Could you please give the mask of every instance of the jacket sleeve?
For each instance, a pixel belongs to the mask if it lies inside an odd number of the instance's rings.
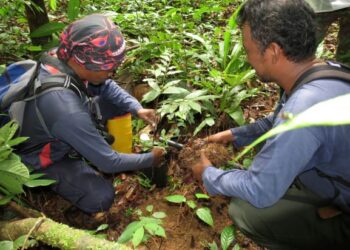
[[[283,196],[298,174],[305,170],[306,166],[313,166],[315,162],[313,157],[321,145],[320,142],[311,131],[311,129],[305,128],[300,130],[289,131],[272,138],[267,141],[263,148],[254,159],[251,166],[248,170],[240,170],[236,169],[226,171],[212,167],[208,167],[204,172],[202,178],[207,191],[212,195],[220,194],[231,197],[237,197],[250,203],[254,206],[260,208],[271,206]]]
[[[73,93],[69,93],[69,91],[58,91],[46,94],[40,98],[40,108],[52,135],[56,138],[68,144],[94,165],[101,171],[107,173],[114,173],[151,167],[153,162],[153,153],[139,154],[124,154],[114,151],[98,132],[86,109],[82,104],[80,99]],[[64,103],[64,105],[57,105],[57,103]]]
[[[235,128],[232,128],[231,131],[235,138],[233,144],[236,148],[240,148],[240,147],[249,145],[251,143],[256,139],[271,129],[273,124],[273,115],[270,115],[266,117],[258,120],[254,123],[239,127]]]
[[[137,116],[137,111],[142,108],[142,106],[137,100],[137,99],[132,96],[126,91],[118,85],[115,81],[111,80],[107,80],[103,85],[99,86],[95,86],[89,85],[88,89],[95,95],[99,95],[102,98],[110,103],[114,104],[118,108],[126,113],[129,112],[133,114],[135,116]]]

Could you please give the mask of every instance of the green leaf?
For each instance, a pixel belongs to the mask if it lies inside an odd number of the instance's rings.
[[[56,11],[57,7],[57,1],[55,0],[49,0],[49,4],[50,8],[54,11]]]
[[[193,92],[186,96],[185,99],[193,99],[206,94],[207,92],[207,90],[197,90]]]
[[[101,224],[96,230],[95,232],[97,232],[105,230],[110,226],[107,224]]]
[[[78,16],[79,14],[80,4],[80,0],[69,0],[68,5],[68,17],[70,21],[71,21],[75,20]]]
[[[54,33],[62,31],[66,25],[62,23],[55,22],[51,22],[41,26],[30,34],[31,37],[34,38],[43,37],[51,35]]]
[[[244,124],[245,122],[242,109],[239,107],[238,107],[232,111],[230,110],[228,113],[231,118],[240,125],[240,126]]]
[[[233,250],[240,250],[241,249],[239,245],[239,244],[236,243],[232,249]]]
[[[144,236],[144,229],[145,228],[141,227],[139,228],[134,232],[132,240],[133,246],[136,247],[141,243]]]
[[[22,248],[24,244],[27,237],[27,235],[24,235],[19,237],[12,243],[14,243],[13,250]],[[31,239],[26,242],[24,250],[25,249],[30,248],[36,246],[37,242],[38,243],[35,239]],[[1,246],[0,248],[1,250]]]
[[[170,86],[172,87],[166,88],[163,92],[163,94],[186,94],[186,95],[190,93],[188,90],[180,87]]]
[[[186,102],[187,106],[188,104],[190,108],[198,112],[199,113],[201,113],[202,109],[200,104],[197,103],[192,101],[190,101]]]
[[[213,241],[213,242],[208,244],[210,250],[219,250],[219,249],[215,241]]]
[[[152,206],[154,205],[149,205],[146,207],[146,211],[150,212],[151,213],[152,212],[154,207]]]
[[[175,203],[181,203],[186,202],[186,198],[182,195],[169,195],[171,196],[166,196],[165,198],[168,202]]]
[[[157,224],[153,223],[147,223],[149,224],[145,224],[145,226],[144,226],[147,231],[152,235],[156,235],[162,237],[166,237],[165,231],[163,227]]]
[[[191,209],[195,209],[197,206],[196,202],[192,200],[188,200],[187,202],[186,200],[186,203]]]
[[[0,249],[3,250],[13,250],[13,245],[14,245],[12,241],[0,241]]]
[[[29,137],[18,137],[14,139],[8,141],[8,145],[12,147],[21,143],[27,140]]]
[[[198,125],[194,132],[194,136],[195,135],[200,131],[207,125],[209,126],[213,126],[215,123],[214,119],[211,117],[209,117],[207,118],[201,122],[199,126]]]
[[[119,243],[125,243],[131,239],[132,239],[134,232],[139,228],[143,226],[143,225],[144,224],[139,221],[135,221],[130,223],[119,237],[117,241]]]
[[[200,193],[196,193],[195,196],[197,199],[210,199],[210,197],[206,194]]]
[[[10,196],[6,196],[0,199],[0,206],[3,205],[4,205],[11,201],[11,199],[15,196],[12,195],[8,195]]]
[[[316,104],[308,109],[297,115],[293,118],[278,126],[272,129],[260,137],[244,149],[234,160],[237,161],[248,152],[257,145],[262,142],[269,138],[281,133],[291,130],[307,127],[314,126],[330,126],[345,125],[350,124],[350,93],[345,95],[339,96]]]
[[[31,188],[41,186],[48,186],[57,182],[55,180],[45,179],[38,179],[36,180],[30,180],[24,184],[26,186]]]
[[[7,160],[0,161],[0,186],[4,187],[6,190],[13,194],[18,194],[23,192],[22,186],[25,183],[29,180],[29,172],[26,166],[22,163],[21,164],[20,158],[16,155],[12,153]]]
[[[152,214],[153,217],[158,219],[162,219],[166,217],[166,213],[162,212],[156,212]]]
[[[228,248],[235,238],[235,234],[233,226],[226,226],[221,233],[220,237],[222,249],[225,250],[229,249]]]
[[[205,208],[200,208],[196,210],[196,214],[198,217],[200,219],[207,224],[213,227],[214,222],[212,217],[211,212],[209,208],[203,207]]]
[[[152,90],[150,91],[143,96],[142,102],[146,102],[147,103],[152,101],[156,99],[156,98],[162,93],[156,90]]]

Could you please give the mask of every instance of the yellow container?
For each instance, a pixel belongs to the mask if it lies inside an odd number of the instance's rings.
[[[113,135],[115,139],[114,143],[111,145],[114,150],[120,153],[131,153],[132,151],[132,130],[131,115],[132,114],[128,113],[126,115],[120,116],[115,117],[107,121],[107,127],[109,134]]]

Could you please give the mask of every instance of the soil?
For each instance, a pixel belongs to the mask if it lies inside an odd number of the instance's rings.
[[[208,200],[195,198],[195,193],[205,193],[204,187],[195,181],[188,166],[199,160],[201,150],[205,151],[208,158],[217,166],[223,165],[232,158],[231,152],[221,145],[205,143],[202,139],[196,139],[188,142],[182,150],[170,149],[166,162],[167,176],[166,186],[162,188],[157,187],[154,183],[148,183],[141,173],[125,173],[106,177],[115,183],[116,198],[110,210],[106,213],[100,213],[93,216],[85,214],[57,195],[47,189],[29,189],[24,199],[33,207],[56,221],[64,223],[74,227],[86,229],[95,229],[102,224],[109,224],[108,228],[100,233],[106,234],[108,240],[117,240],[128,224],[138,219],[137,211],[141,211],[143,216],[151,216],[146,210],[147,205],[154,205],[153,212],[163,211],[167,214],[162,223],[166,233],[166,238],[152,237],[141,247],[145,249],[161,249],[166,250],[179,249],[208,249],[208,243],[216,242],[220,247],[220,234],[224,227],[232,224],[227,212],[229,199],[221,196],[212,197]],[[250,117],[256,119],[271,112],[273,103],[278,97],[278,91],[273,87],[266,86],[265,93],[245,102],[244,114]],[[180,205],[170,203],[164,199],[168,195],[180,194],[185,196],[187,200],[193,200],[197,202],[197,206],[210,208],[214,222],[214,226],[210,227],[198,219],[193,210],[184,204]],[[262,249],[237,231],[236,240],[242,249],[257,250]],[[153,171],[161,171],[156,167]],[[52,249],[41,247],[37,249]]]
[[[181,167],[186,168],[190,168],[194,165],[200,161],[201,153],[202,152],[205,154],[214,166],[222,166],[226,164],[233,156],[229,152],[226,147],[220,144],[214,143],[207,143],[202,139],[197,139],[186,144],[184,148],[179,153],[178,163]]]

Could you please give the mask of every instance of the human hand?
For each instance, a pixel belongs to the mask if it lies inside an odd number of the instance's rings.
[[[156,114],[155,110],[153,109],[146,109],[142,108],[137,111],[137,113],[138,117],[142,119],[149,124],[153,126],[151,127],[156,127],[157,124],[159,119]]]
[[[163,160],[165,153],[165,152],[164,148],[158,147],[154,147],[151,152],[153,153],[154,160],[153,161],[153,166],[158,167],[156,166],[160,166],[160,164]]]
[[[191,167],[194,177],[200,182],[202,182],[202,175],[204,171],[207,167],[212,166],[212,164],[209,159],[208,159],[204,153],[205,152],[201,152],[201,155],[200,162],[196,164]]]
[[[234,136],[231,131],[232,130],[227,130],[220,132],[210,136],[206,138],[208,142],[217,143],[226,144],[233,141],[234,140]]]

